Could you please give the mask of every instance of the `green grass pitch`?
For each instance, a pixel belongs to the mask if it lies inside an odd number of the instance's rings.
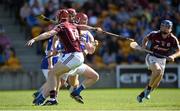
[[[151,95],[151,99],[149,100],[144,101],[144,103],[138,103],[136,100],[136,96],[144,89],[88,89],[90,90],[85,90],[81,95],[83,96],[85,104],[80,104],[76,102],[71,98],[69,96],[69,92],[66,90],[62,90],[59,95],[58,97],[59,101],[59,104],[55,106],[34,106],[32,103],[33,98],[32,97],[32,93],[35,91],[0,91],[0,110],[49,110],[61,110],[59,111],[68,110],[68,111],[75,110],[79,110],[83,111],[88,110],[90,111],[95,110],[136,110],[140,111],[144,110],[161,111],[166,110],[170,111],[175,110],[180,111],[180,89],[158,89],[154,91]]]

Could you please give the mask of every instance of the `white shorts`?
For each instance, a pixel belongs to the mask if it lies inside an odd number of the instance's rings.
[[[81,65],[84,61],[84,57],[82,52],[72,52],[74,53],[63,54],[61,55],[58,61],[59,61],[66,66],[72,70],[76,68]]]
[[[148,67],[149,68],[151,64],[155,64],[155,63],[159,64],[159,65],[161,68],[164,73],[164,71],[166,63],[166,58],[159,58],[149,54],[147,54],[145,59],[146,63],[146,64]]]
[[[76,75],[82,75],[86,69],[87,65],[83,63],[84,64],[82,64],[73,70],[69,71],[68,74],[69,75],[73,75],[71,76]]]

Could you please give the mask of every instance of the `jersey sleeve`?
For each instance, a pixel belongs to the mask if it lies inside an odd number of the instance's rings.
[[[179,47],[179,40],[178,42],[177,38],[174,37],[173,48],[178,49]]]

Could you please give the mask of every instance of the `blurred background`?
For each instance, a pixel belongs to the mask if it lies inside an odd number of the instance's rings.
[[[34,89],[39,87],[45,81],[40,69],[41,60],[44,55],[44,51],[47,43],[47,41],[42,41],[38,42],[32,47],[26,47],[25,44],[27,40],[31,39],[47,30],[51,24],[37,19],[37,15],[43,14],[47,17],[53,19],[55,18],[55,13],[58,9],[67,8],[73,8],[77,10],[77,12],[83,12],[87,14],[89,18],[89,25],[102,27],[104,30],[127,37],[135,39],[140,44],[141,44],[143,37],[148,33],[154,30],[159,30],[159,25],[161,20],[168,19],[173,22],[173,32],[180,41],[180,0],[1,0],[0,3],[0,90],[13,89]],[[100,73],[100,81],[92,88],[103,88],[126,87],[144,87],[147,82],[149,77],[149,73],[146,68],[144,59],[146,54],[142,52],[135,51],[129,47],[129,41],[124,40],[114,37],[92,32],[95,38],[99,41],[99,45],[96,50],[95,54],[86,56],[85,62]],[[180,87],[180,69],[179,67],[180,59],[176,59],[176,61],[168,64],[165,76],[161,85],[161,87]]]

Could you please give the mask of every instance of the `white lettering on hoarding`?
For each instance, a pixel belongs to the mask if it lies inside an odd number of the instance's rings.
[[[120,82],[123,83],[127,84],[136,83],[147,83],[149,81],[150,77],[151,76],[149,76],[145,73],[124,73],[120,75]],[[178,79],[176,74],[174,73],[166,73],[163,78],[162,82],[165,83],[173,83],[177,81],[177,79]]]

